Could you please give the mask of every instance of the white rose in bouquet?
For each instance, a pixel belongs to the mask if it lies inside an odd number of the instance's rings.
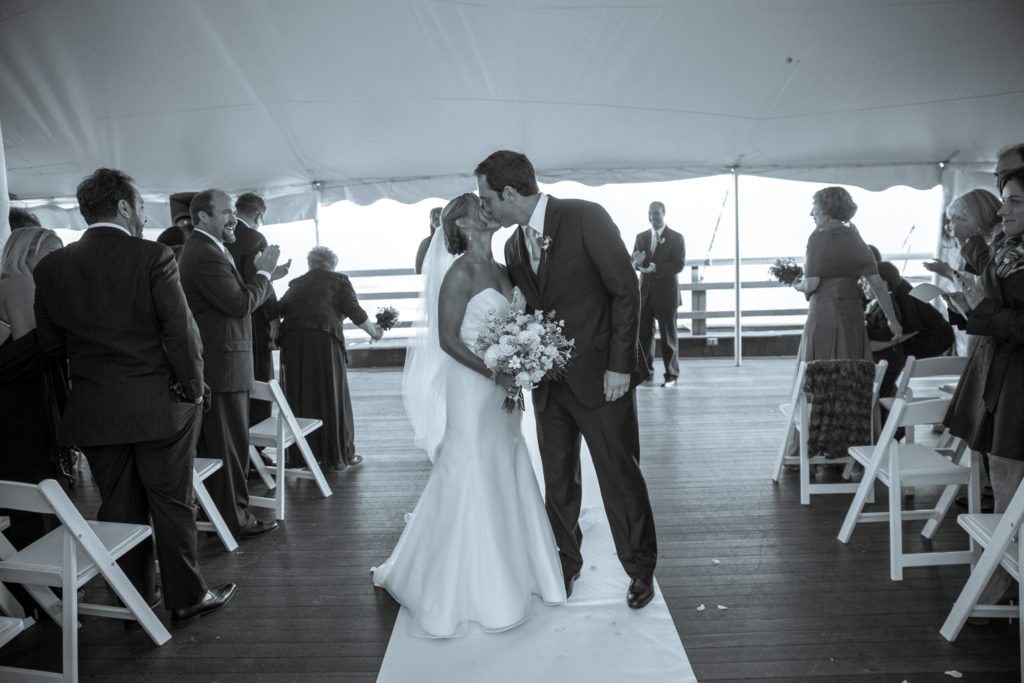
[[[485,364],[489,369],[493,370],[497,367],[502,355],[502,351],[498,345],[491,345],[485,352],[483,359]]]
[[[516,376],[516,385],[522,388],[527,389],[531,389],[533,385],[532,382],[531,373],[524,371],[520,371]]]

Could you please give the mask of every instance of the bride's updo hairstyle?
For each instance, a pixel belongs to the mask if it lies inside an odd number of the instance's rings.
[[[474,193],[464,193],[450,201],[444,208],[441,214],[441,219],[447,251],[453,255],[462,255],[467,249],[467,239],[455,221],[459,219],[469,216],[473,207],[479,205],[479,199]]]

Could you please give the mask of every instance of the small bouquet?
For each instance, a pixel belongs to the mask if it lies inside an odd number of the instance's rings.
[[[376,314],[376,323],[385,331],[392,329],[398,321],[399,317],[398,311],[393,307],[389,306],[387,307],[379,308]]]
[[[476,340],[475,351],[482,356],[486,367],[496,374],[507,374],[515,378],[515,386],[510,388],[502,406],[505,411],[511,413],[516,409],[525,410],[523,391],[535,388],[539,382],[545,379],[564,379],[575,341],[566,339],[563,332],[564,320],[555,321],[554,312],[546,313],[538,311],[532,314],[510,311],[506,316],[499,316],[493,312],[489,314],[487,324]]]
[[[774,264],[769,269],[770,275],[779,282],[788,286],[792,286],[797,281],[803,278],[804,274],[803,268],[792,259],[777,259]]]

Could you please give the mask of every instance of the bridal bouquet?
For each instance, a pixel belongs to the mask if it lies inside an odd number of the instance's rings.
[[[393,307],[389,306],[387,307],[379,308],[376,314],[376,323],[385,331],[392,329],[399,319],[398,311]]]
[[[563,334],[564,320],[555,320],[554,312],[546,313],[540,311],[530,314],[511,311],[506,315],[489,314],[486,327],[478,336],[475,346],[477,353],[481,353],[485,364],[493,373],[507,374],[515,378],[515,387],[509,390],[501,408],[510,413],[516,409],[525,410],[523,391],[535,388],[539,382],[545,379],[563,379],[574,347],[574,340],[567,340]]]
[[[782,259],[780,258],[769,268],[769,272],[772,277],[781,283],[790,286],[795,282],[803,278],[804,272],[801,266],[791,259]]]

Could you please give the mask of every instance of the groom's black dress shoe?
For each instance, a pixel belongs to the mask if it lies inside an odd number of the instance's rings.
[[[580,573],[576,572],[575,574],[565,579],[565,589],[567,601],[570,596],[571,596],[573,589],[574,582],[580,578]]]
[[[237,585],[233,583],[228,583],[218,588],[208,590],[199,602],[189,607],[172,610],[172,623],[176,624],[182,624],[191,620],[209,613],[221,607],[231,600],[237,589]]]
[[[253,538],[278,528],[278,524],[276,520],[265,521],[250,515],[248,522],[240,528],[239,537],[243,539]]]
[[[630,608],[637,609],[643,608],[652,600],[654,596],[653,575],[646,575],[633,578],[627,593],[627,603]]]

